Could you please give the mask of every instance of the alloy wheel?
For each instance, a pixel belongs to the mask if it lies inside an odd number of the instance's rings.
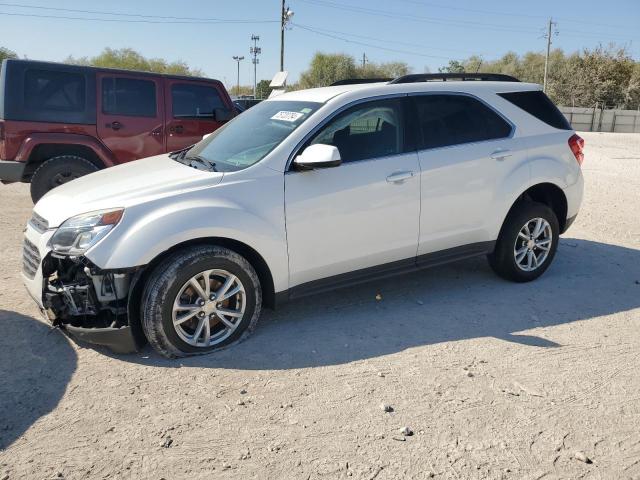
[[[514,247],[514,256],[517,267],[524,271],[529,272],[533,271],[543,265],[548,256],[551,249],[553,239],[551,226],[548,221],[543,218],[538,217],[530,220],[523,225],[520,230],[516,239]]]

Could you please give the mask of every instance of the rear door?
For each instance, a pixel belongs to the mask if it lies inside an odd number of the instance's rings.
[[[165,82],[166,126],[166,143],[167,151],[175,151],[196,143],[201,140],[203,136],[219,128],[223,123],[215,119],[214,113],[216,109],[220,108],[231,111],[232,106],[228,97],[221,89],[221,85],[211,82],[167,78]]]
[[[458,247],[470,248],[469,254],[473,253],[473,248],[483,249],[489,247],[485,242],[492,241],[497,202],[501,204],[499,187],[504,183],[506,177],[527,160],[527,149],[522,139],[513,138],[514,128],[504,117],[480,99],[470,95],[453,94],[426,94],[409,96],[417,110],[419,131],[418,150],[420,166],[421,197],[420,234],[418,253],[418,263],[429,258],[420,256],[438,251]]]
[[[99,136],[103,142],[114,154],[120,163],[164,153],[165,147],[163,122],[164,116],[163,86],[161,78],[131,75],[118,73],[100,72],[97,75],[98,103],[97,128]]]

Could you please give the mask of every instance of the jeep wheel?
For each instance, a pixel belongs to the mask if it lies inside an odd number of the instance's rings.
[[[42,163],[36,170],[31,179],[30,191],[33,202],[35,203],[50,190],[65,183],[98,170],[98,167],[90,161],[84,158],[72,155],[64,155],[51,158]]]
[[[154,269],[146,283],[142,298],[141,309],[142,326],[147,339],[157,352],[168,358],[207,353],[239,340],[243,334],[254,329],[259,317],[262,301],[261,287],[256,272],[246,259],[231,250],[215,246],[197,246],[175,253],[163,261]]]
[[[554,257],[559,242],[559,227],[558,220],[554,212],[545,204],[530,202],[521,202],[509,214],[502,228],[494,252],[488,256],[490,265],[497,274],[506,279],[517,282],[527,282],[538,278],[550,265]]]

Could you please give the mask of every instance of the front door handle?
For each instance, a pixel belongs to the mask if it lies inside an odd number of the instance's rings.
[[[513,154],[510,150],[504,149],[500,149],[491,153],[490,156],[492,159],[501,160],[508,157],[512,156]]]
[[[401,183],[408,179],[412,178],[415,174],[413,171],[403,171],[399,172],[395,172],[387,177],[386,179],[388,183]]]
[[[184,126],[182,125],[175,125],[177,126],[173,126],[170,128],[170,132],[175,133],[183,133],[184,129]]]
[[[122,128],[124,126],[118,121],[113,121],[113,122],[105,124],[106,129],[107,128],[110,128],[116,131]]]

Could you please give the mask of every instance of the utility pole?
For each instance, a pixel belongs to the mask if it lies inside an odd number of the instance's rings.
[[[543,92],[546,92],[548,73],[548,67],[550,52],[552,41],[552,28],[558,23],[554,22],[550,17],[548,24],[548,28],[547,33],[545,36],[547,40],[547,46],[545,60],[544,68],[543,87]],[[557,31],[555,33],[557,36]]]
[[[284,34],[286,27],[294,13],[294,12],[290,10],[288,6],[285,8],[285,0],[282,0],[281,5],[281,31],[280,66],[280,71],[284,71]]]
[[[239,77],[240,65],[240,61],[244,60],[244,56],[234,56],[232,57],[237,63],[237,85],[236,96],[239,96],[240,90],[239,91],[240,86]]]
[[[362,68],[364,69],[366,65],[366,61],[368,60],[366,56],[366,53],[363,53],[362,60]]]
[[[259,41],[260,37],[256,35],[251,35],[251,40],[255,43],[250,49],[250,54],[253,54],[252,62],[254,66],[254,85],[253,92],[254,98],[256,98],[257,92],[257,64],[259,63],[259,59],[257,57],[261,52],[261,48],[256,46],[258,41]]]

